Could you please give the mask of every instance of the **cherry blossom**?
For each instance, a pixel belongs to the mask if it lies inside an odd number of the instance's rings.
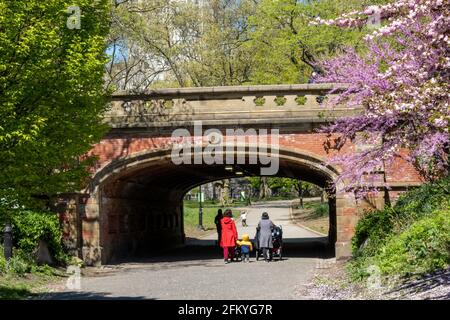
[[[374,8],[373,6],[360,12],[352,12],[333,20],[324,21],[317,17],[314,23],[347,27],[362,27],[368,20],[373,12],[377,11],[382,19],[382,27],[368,34],[365,38],[368,50],[363,54],[351,48],[336,57],[320,62],[324,73],[313,75],[314,82],[331,82],[348,84],[348,88],[328,103],[334,106],[342,105],[363,107],[363,111],[360,115],[341,119],[321,130],[330,134],[330,138],[338,135],[339,139],[334,140],[332,148],[340,149],[346,143],[362,136],[365,144],[369,144],[375,135],[382,141],[354,154],[341,154],[333,158],[332,162],[342,167],[343,171],[337,182],[344,182],[347,189],[364,193],[383,183],[373,173],[390,166],[397,158],[402,158],[413,164],[425,180],[432,181],[448,173],[450,140],[449,127],[450,122],[449,93],[450,4],[448,0],[402,0]]]

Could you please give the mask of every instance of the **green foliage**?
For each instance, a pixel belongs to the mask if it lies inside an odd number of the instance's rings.
[[[185,205],[183,209],[184,213],[184,226],[190,228],[194,228],[198,226],[199,218],[199,212],[198,203],[196,207],[190,205],[185,202]],[[204,206],[203,209],[203,225],[206,230],[210,230],[215,229],[214,219],[217,214],[219,207],[212,207]],[[222,212],[226,209],[222,207]],[[237,216],[236,212],[234,212],[234,216]]]
[[[68,259],[67,255],[64,253],[61,242],[62,233],[56,213],[23,211],[19,211],[12,215],[13,235],[14,246],[13,251],[13,255],[8,264],[3,255],[3,249],[0,245],[0,274],[11,273],[19,275],[23,275],[27,273],[36,273],[49,275],[53,275],[53,269],[45,265],[37,265],[34,256],[39,240],[43,240],[47,243],[50,253],[57,262],[65,264]]]
[[[336,54],[346,45],[356,47],[364,45],[361,39],[364,34],[365,30],[353,30],[321,25],[317,26],[310,25],[310,21],[319,16],[324,19],[334,18],[343,13],[362,8],[368,4],[382,3],[387,1],[368,1],[354,0],[344,1],[338,0],[304,1],[282,0],[277,1],[269,0],[260,0],[257,5],[255,12],[248,20],[250,27],[248,28],[250,41],[246,43],[247,48],[253,55],[253,66],[250,81],[256,84],[301,83],[307,83],[319,59]]]
[[[274,100],[277,105],[278,106],[282,106],[286,103],[287,99],[283,96],[277,96]]]
[[[250,84],[307,83],[318,61],[325,57],[339,53],[344,46],[363,47],[364,42],[360,40],[365,32],[364,28],[356,30],[320,25],[313,26],[309,24],[317,15],[324,19],[335,18],[341,14],[370,5],[387,2],[387,0],[324,0],[318,1],[274,0],[216,0],[202,1],[200,5],[192,1],[150,0],[143,0],[138,3],[134,1],[123,1],[115,6],[112,13],[113,20],[109,43],[112,49],[115,63],[107,66],[107,76],[112,87],[119,89],[137,86],[142,90],[148,87],[236,85]],[[125,38],[127,45],[127,55],[120,53]],[[166,79],[162,81],[155,80],[157,73],[164,73]],[[173,34],[177,34],[177,39],[173,42]],[[143,59],[142,51],[147,55]],[[163,62],[155,65],[155,61]]]
[[[59,221],[55,213],[25,211],[21,211],[13,216],[13,238],[15,243],[15,247],[22,251],[24,255],[32,256],[37,247],[39,240],[44,240],[47,244],[52,255],[59,262],[66,262],[66,256],[63,251],[61,242],[62,234],[60,227]]]
[[[375,256],[374,263],[379,266],[382,273],[406,275],[419,273],[421,274],[445,268],[450,265],[450,210],[436,212],[431,215],[411,224],[411,226],[397,236],[390,239],[379,253]]]
[[[304,208],[307,209],[312,209],[312,213],[311,214],[313,218],[317,218],[324,217],[329,215],[329,204],[326,202],[323,203],[319,202],[307,202],[304,204]]]
[[[134,1],[123,1],[115,6],[112,13],[112,28],[109,41],[117,63],[107,68],[107,75],[116,88],[122,89],[126,86],[139,86],[133,89],[143,89],[150,84],[154,87],[162,87],[175,86],[180,87],[193,86],[238,85],[248,82],[253,52],[245,49],[243,44],[248,41],[247,18],[254,10],[255,5],[253,0],[234,0],[230,1],[216,0],[203,1],[200,6],[193,1],[151,0],[143,0],[138,3]],[[161,82],[155,81],[155,75],[162,72],[167,77]],[[120,55],[120,49],[126,39],[127,55]]]
[[[258,97],[254,99],[254,102],[256,106],[262,106],[264,105],[266,100],[265,99],[264,97]]]
[[[164,108],[168,109],[172,109],[174,105],[174,104],[173,100],[164,100],[163,104]]]
[[[396,211],[391,208],[386,208],[385,210],[370,212],[365,215],[358,223],[356,228],[354,237],[352,239],[352,246],[353,254],[356,256],[363,252],[367,255],[372,255],[378,250],[379,246],[383,244],[386,237],[390,235],[394,228],[393,221],[397,215]],[[364,246],[362,251],[360,249]]]
[[[446,178],[434,183],[425,184],[400,196],[394,207],[387,207],[383,210],[379,210],[368,213],[359,221],[355,231],[355,235],[352,240],[352,247],[354,255],[358,255],[363,253],[371,255],[375,253],[380,244],[384,243],[385,239],[391,235],[400,233],[416,221],[431,214],[439,209],[448,207],[450,202],[450,198],[447,192],[450,188],[450,178]],[[358,250],[365,243],[363,251]]]
[[[298,96],[297,96],[295,100],[298,105],[305,105],[307,101],[307,100],[306,96],[300,95]]]
[[[6,299],[8,300],[29,299],[40,294],[48,293],[48,284],[52,283],[59,282],[66,277],[65,271],[52,268],[48,266],[31,266],[31,273],[21,274],[16,273],[11,268],[7,274],[0,274],[0,300]]]
[[[29,207],[45,207],[45,197],[56,193],[77,190],[87,175],[86,167],[91,163],[91,158],[81,158],[103,134],[105,129],[101,124],[101,114],[105,107],[106,97],[102,80],[106,59],[104,39],[108,31],[109,0],[80,0],[75,3],[81,9],[81,29],[69,29],[66,25],[69,15],[66,9],[75,4],[68,0],[41,0],[18,1],[0,0],[0,200],[0,216],[8,215],[17,205]]]
[[[7,263],[3,253],[4,253],[4,249],[2,245],[0,245],[0,275],[1,275],[7,272]]]
[[[273,192],[271,193],[276,193],[285,198],[299,197],[299,193],[300,194],[305,197],[314,195],[321,192],[321,188],[317,186],[312,183],[296,179],[279,177],[270,177],[266,179],[267,187]],[[246,177],[247,180],[253,188],[259,190],[264,187],[263,184],[263,179],[260,177]],[[271,197],[273,199],[275,198]]]
[[[450,177],[447,177],[433,183],[424,184],[419,188],[413,189],[399,198],[395,205],[395,209],[399,212],[403,213],[402,217],[407,221],[413,221],[425,215],[427,215],[433,212],[437,209],[448,207],[450,204]]]
[[[14,273],[18,275],[23,275],[30,272],[33,269],[31,268],[32,264],[29,260],[25,259],[23,255],[15,253],[11,259],[10,260],[8,266],[8,271]]]
[[[352,244],[354,258],[349,267],[351,275],[356,279],[361,279],[368,276],[367,267],[373,264],[378,266],[383,274],[399,275],[422,274],[440,268],[446,268],[450,263],[450,199],[448,190],[450,190],[450,178],[448,177],[434,183],[425,184],[404,194],[399,198],[394,207],[387,207],[383,210],[368,213],[358,222]]]

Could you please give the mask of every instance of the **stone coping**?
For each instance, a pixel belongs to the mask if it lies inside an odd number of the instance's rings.
[[[144,91],[119,91],[112,94],[111,99],[114,100],[121,100],[146,99],[158,97],[174,97],[196,95],[207,95],[228,94],[232,95],[239,94],[249,95],[254,94],[280,93],[299,92],[304,91],[308,92],[315,91],[319,93],[324,93],[327,91],[335,90],[337,92],[342,91],[349,86],[345,84],[325,83],[319,83],[321,84],[316,84],[266,85],[234,86],[197,87],[173,88],[156,89]]]

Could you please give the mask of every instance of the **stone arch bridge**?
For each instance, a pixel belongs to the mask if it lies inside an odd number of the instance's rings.
[[[339,169],[326,164],[330,155],[324,149],[326,135],[315,131],[318,127],[339,117],[357,114],[360,109],[345,107],[329,109],[323,104],[328,97],[344,88],[331,84],[300,84],[296,85],[213,87],[154,90],[146,93],[118,92],[112,96],[110,107],[104,118],[111,128],[99,143],[93,146],[90,154],[98,157],[96,165],[92,170],[92,180],[85,190],[77,194],[63,196],[56,202],[64,228],[64,242],[74,255],[79,255],[88,265],[96,265],[150,250],[155,246],[181,246],[185,239],[183,224],[183,196],[190,189],[203,183],[237,176],[241,171],[248,175],[261,175],[261,167],[267,167],[259,159],[277,160],[278,165],[277,176],[300,178],[326,188],[339,173]],[[366,208],[381,208],[386,201],[394,201],[398,195],[409,187],[420,184],[420,178],[410,165],[400,161],[378,173],[391,187],[389,191],[364,200],[356,200],[353,194],[329,189],[330,223],[329,243],[334,246],[337,258],[350,256],[350,241],[358,218]],[[173,160],[174,140],[172,136],[175,129],[181,129],[187,137],[184,141],[195,142],[197,147],[184,150],[185,163],[175,164]],[[227,160],[206,164],[201,157],[212,136],[222,138],[215,142],[214,159],[226,158],[235,164],[240,156],[240,163],[230,169]],[[339,152],[357,152],[362,146],[348,144]],[[258,144],[262,138],[267,142],[267,149]],[[238,132],[237,136],[226,135],[227,130]],[[204,137],[205,131],[212,129],[213,135]],[[201,125],[201,131],[196,130],[193,124]]]

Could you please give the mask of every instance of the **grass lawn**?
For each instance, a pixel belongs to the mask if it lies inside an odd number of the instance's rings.
[[[222,209],[223,212],[227,207],[232,209],[234,218],[238,219],[240,214],[238,211],[233,209],[233,207],[240,206],[245,206],[245,203],[238,202],[226,207],[221,207],[220,204],[216,204],[211,202],[205,202],[203,205],[203,225],[206,231],[202,231],[197,229],[199,217],[199,206],[198,202],[192,201],[184,201],[184,222],[185,232],[188,237],[192,237],[204,235],[208,232],[210,232],[216,228],[214,223],[214,219],[217,214],[218,209]]]
[[[31,273],[23,275],[9,274],[4,274],[0,275],[0,300],[17,300],[33,298],[48,291],[49,286],[58,282],[61,282],[66,279],[65,272],[61,270],[54,269],[51,274],[33,274]]]
[[[199,211],[198,207],[188,207],[184,206],[184,223],[185,227],[197,227],[199,218]],[[215,229],[214,219],[217,213],[218,207],[203,207],[203,225],[206,230],[210,230]]]

